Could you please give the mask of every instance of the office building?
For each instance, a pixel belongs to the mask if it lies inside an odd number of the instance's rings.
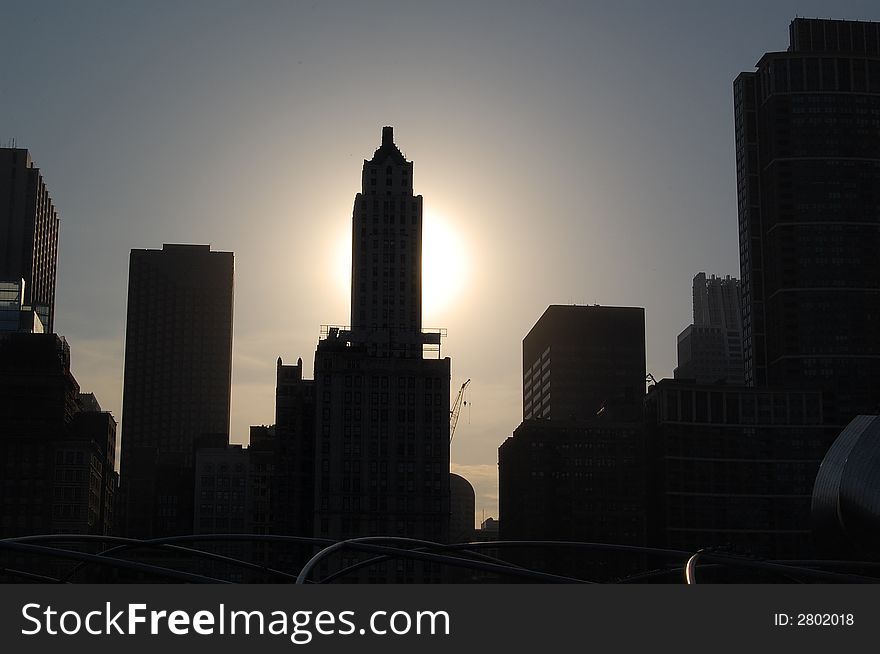
[[[545,312],[523,340],[523,419],[527,420],[540,418],[566,421],[589,420],[599,415],[626,421],[640,419],[645,385],[645,317],[643,308],[623,307],[551,305]]]
[[[600,419],[577,421],[535,419],[524,421],[499,448],[499,503],[501,540],[542,540],[594,542],[644,546],[647,538],[645,444],[642,424],[633,422],[616,423]],[[606,551],[586,551],[568,548],[539,547],[516,550],[505,556],[515,563],[546,572],[598,581],[614,580],[644,570],[644,556]]]
[[[500,539],[505,540],[558,540],[644,545],[646,539],[644,430],[641,421],[645,382],[645,316],[643,308],[550,305],[522,342],[524,420],[498,450],[499,480]],[[643,557],[606,552],[592,553],[563,548],[526,548],[506,555],[512,562],[543,571],[591,580],[609,580],[627,576],[645,567]]]
[[[271,513],[273,482],[275,475],[275,448],[271,446],[275,431],[269,427],[251,427],[251,442],[249,448],[238,444],[228,444],[221,435],[199,439],[195,452],[194,472],[194,511],[193,534],[278,534]],[[272,543],[244,540],[207,541],[200,547],[217,554],[242,560],[279,567],[279,559],[270,556]],[[200,563],[199,571],[210,576],[237,582],[265,581],[266,575],[247,571],[242,567],[218,561]]]
[[[420,357],[425,337],[421,329],[421,312],[422,196],[413,195],[413,162],[407,161],[394,143],[392,127],[383,127],[382,142],[372,158],[364,161],[360,192],[355,197],[352,221],[352,259],[351,324],[352,338],[367,345],[370,353],[381,356],[400,355]]]
[[[737,385],[744,384],[744,372],[742,354],[742,336],[739,280],[728,277],[719,278],[714,275],[708,278],[701,272],[693,279],[693,322],[678,335],[678,366],[674,373],[674,378],[695,380],[699,383],[712,383],[721,382]]]
[[[268,531],[256,533],[272,533],[288,536],[311,537],[314,531],[315,505],[315,381],[304,378],[302,358],[294,364],[285,364],[279,356],[276,368],[275,424],[271,435],[259,428],[251,428],[251,450],[256,448],[272,450],[274,458],[270,495],[270,510],[271,524],[266,526]],[[285,569],[299,569],[316,551],[310,546],[274,543],[270,547],[273,562]]]
[[[211,251],[209,245],[166,245],[160,250],[131,250],[126,335],[121,456],[121,479],[126,498],[128,535],[146,537],[191,532],[193,523],[192,478],[194,444],[199,437],[210,434],[228,438],[230,413],[233,307],[233,253]]]
[[[355,197],[352,222],[352,296],[351,327],[327,327],[322,333],[315,357],[314,535],[338,539],[377,534],[446,541],[449,527],[449,403],[450,359],[440,357],[440,332],[423,332],[421,322],[422,197],[413,194],[413,163],[406,160],[395,144],[391,126],[382,129],[382,142],[370,160],[364,160],[360,192]],[[440,581],[440,566],[406,561],[381,562],[359,576],[364,581]]]
[[[102,411],[93,395],[81,394],[78,383],[70,371],[70,350],[66,342],[56,334],[0,333],[0,538],[55,533],[106,535],[113,529],[115,497],[118,479],[115,471],[116,423],[111,414]],[[27,563],[26,570],[39,563],[35,560]]]
[[[0,148],[0,282],[24,282],[21,303],[36,311],[46,332],[53,332],[59,222],[59,218],[39,168],[35,165],[28,150],[17,148]]]
[[[788,50],[765,53],[756,64],[757,71],[740,73],[734,83],[737,186],[742,293],[745,376],[747,385],[761,387],[814,388],[823,390],[825,417],[843,426],[857,413],[877,413],[880,388],[880,271],[875,260],[880,244],[880,129],[880,23],[796,18],[791,23]]]
[[[666,379],[650,387],[646,401],[650,512],[649,528],[651,545],[692,551],[712,547],[726,547],[764,557],[788,559],[814,557],[810,513],[812,489],[821,461],[840,429],[826,423],[822,410],[821,392],[694,384],[690,381]]]
[[[366,346],[348,341],[342,333],[331,329],[319,345],[316,355],[315,387],[316,395],[315,536],[347,539],[359,535],[388,535],[444,541],[448,538],[449,508],[449,359],[425,359],[409,357],[370,357]],[[400,580],[405,582],[410,576],[403,574]]]

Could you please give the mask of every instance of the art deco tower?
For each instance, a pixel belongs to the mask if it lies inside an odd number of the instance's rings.
[[[384,127],[381,145],[370,160],[364,160],[361,192],[356,195],[353,215],[351,328],[331,327],[319,343],[315,360],[315,506],[314,536],[336,538],[384,534],[442,541],[447,537],[449,518],[449,358],[439,358],[440,333],[423,333],[421,326],[421,274],[422,198],[412,193],[412,165],[394,144],[392,127]],[[369,570],[365,578],[432,581],[440,574],[430,567],[409,564]],[[433,351],[435,358],[424,358]]]
[[[421,331],[421,271],[422,197],[412,195],[413,163],[406,160],[393,141],[393,127],[383,127],[381,146],[376,150],[371,160],[365,160],[362,175],[362,191],[356,195],[353,212],[351,314],[352,340],[370,343],[375,354],[421,357],[423,337]]]

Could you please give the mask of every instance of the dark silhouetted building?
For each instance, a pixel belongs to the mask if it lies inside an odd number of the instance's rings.
[[[193,453],[197,438],[211,433],[228,439],[230,412],[233,312],[233,253],[211,251],[208,245],[165,245],[162,250],[131,250],[125,359],[121,470],[122,487],[126,500],[127,534],[138,538],[191,532],[193,523]]]
[[[118,478],[115,472],[116,422],[110,414],[102,411],[93,395],[80,394],[78,385],[70,370],[70,351],[66,341],[54,334],[0,333],[0,484],[0,537],[56,533],[107,535],[113,527],[113,512]]]
[[[761,387],[814,388],[824,390],[825,417],[843,426],[857,413],[876,413],[880,393],[880,269],[875,262],[880,245],[880,139],[877,118],[880,107],[880,23],[796,18],[791,22],[789,50],[763,54],[755,71],[739,74],[734,83],[737,184],[746,384]]]
[[[642,418],[645,381],[645,317],[643,308],[551,305],[523,341],[523,422],[499,448],[499,504],[502,540],[557,540],[642,545],[646,544],[645,452]],[[506,554],[513,562],[548,572],[594,580],[616,579],[644,569],[645,561],[639,556],[543,547],[524,549]]]
[[[352,300],[351,327],[327,327],[319,342],[315,358],[314,535],[336,539],[377,534],[446,541],[449,527],[449,402],[450,360],[440,358],[440,332],[423,332],[421,321],[422,198],[413,194],[412,162],[407,161],[394,143],[392,127],[384,127],[381,145],[370,160],[364,160],[361,192],[355,197],[352,227]],[[439,566],[408,561],[382,562],[359,576],[368,581],[440,581]]]
[[[588,420],[600,414],[615,420],[640,420],[645,384],[645,324],[644,309],[629,307],[551,305],[523,340],[523,419],[527,420],[540,418],[560,420]]]
[[[277,479],[273,493],[273,512],[275,533],[299,536],[311,536],[314,528],[315,430],[315,381],[303,378],[303,365],[301,357],[294,365],[284,365],[280,356],[277,361],[276,374],[275,444],[277,448],[276,466]]]
[[[592,422],[537,419],[524,421],[499,448],[499,510],[501,515],[500,538],[504,540],[547,540],[595,542],[644,546],[647,538],[645,446],[643,426],[639,423],[618,423],[597,419]],[[543,547],[517,550],[509,555],[512,561],[534,569],[592,580],[609,580],[645,570],[645,559],[639,555],[561,548]]]
[[[693,279],[693,322],[678,335],[678,366],[674,373],[675,379],[690,379],[702,383],[722,382],[740,386],[745,382],[742,353],[742,336],[739,280],[728,277],[719,278],[714,275],[708,278],[701,272]]]
[[[356,195],[353,209],[352,249],[351,328],[353,339],[368,346],[370,353],[382,356],[398,356],[421,357],[425,336],[422,332],[421,262],[422,258],[422,196],[413,195],[413,163],[406,160],[393,141],[392,127],[383,127],[381,145],[371,160],[364,160],[361,192]]]
[[[650,388],[645,402],[648,428],[652,545],[696,551],[707,547],[728,547],[771,558],[811,558],[813,554],[810,517],[811,491],[821,460],[840,428],[825,424],[820,392],[760,389],[722,385],[700,385],[680,380],[662,380]]]
[[[22,304],[37,312],[46,332],[53,332],[59,220],[40,170],[34,164],[28,150],[16,148],[0,148],[0,282],[24,282]]]
[[[319,345],[316,355],[316,442],[315,455],[316,537],[348,538],[360,535],[388,535],[443,541],[447,540],[449,515],[449,397],[450,359],[370,356],[367,346],[346,340],[344,334],[331,329]],[[407,581],[408,575],[402,574],[400,581]]]
[[[273,458],[273,471],[270,483],[269,525],[255,524],[256,533],[268,533],[288,536],[311,537],[314,531],[315,501],[315,381],[303,378],[303,365],[301,357],[296,364],[284,365],[280,356],[276,368],[275,424],[271,435],[264,433],[261,428],[252,428],[250,449],[271,450]],[[287,570],[298,570],[316,552],[312,546],[283,543],[271,543],[267,549],[274,565]]]
[[[193,534],[277,534],[272,517],[272,494],[275,475],[276,449],[274,445],[274,429],[270,427],[251,427],[251,442],[249,447],[224,443],[225,439],[219,437],[200,439],[195,452],[194,505]],[[247,540],[206,542],[202,547],[214,553],[274,567],[284,567],[272,554],[272,543]],[[202,574],[238,582],[265,580],[265,575],[250,573],[243,568],[216,561],[200,564]]]

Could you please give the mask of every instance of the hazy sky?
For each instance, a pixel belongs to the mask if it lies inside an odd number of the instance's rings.
[[[397,145],[415,163],[414,190],[425,199],[426,258],[436,262],[426,273],[424,326],[449,328],[444,353],[452,358],[452,394],[470,377],[469,407],[463,410],[452,448],[453,468],[477,486],[477,515],[497,515],[497,448],[521,421],[521,340],[550,303],[642,305],[647,318],[647,367],[658,379],[673,374],[676,336],[691,319],[691,279],[696,272],[738,275],[731,81],[739,71],[751,70],[763,52],[787,48],[789,23],[795,15],[880,20],[880,8],[874,2],[436,2],[211,2],[0,2],[0,146],[13,137],[40,165],[62,221],[55,324],[71,345],[73,371],[80,384],[120,419],[129,249],[202,242],[235,253],[235,312],[231,439],[245,442],[250,424],[273,423],[275,359],[312,361],[321,324],[349,324],[347,260],[351,211],[363,161],[378,147],[382,125],[394,125]]]

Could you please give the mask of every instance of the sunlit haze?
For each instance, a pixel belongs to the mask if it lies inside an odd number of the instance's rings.
[[[476,486],[478,515],[497,515],[497,448],[522,420],[521,341],[548,305],[577,303],[645,307],[647,326],[647,368],[657,379],[673,375],[677,333],[691,321],[691,280],[698,271],[739,276],[732,81],[765,51],[786,49],[786,28],[795,14],[827,16],[829,4],[810,2],[431,3],[162,2],[152,3],[7,3],[0,26],[0,90],[0,141],[28,149],[41,169],[61,219],[55,327],[71,344],[73,374],[120,420],[129,250],[161,247],[163,243],[204,243],[235,254],[235,306],[231,441],[247,442],[249,425],[273,423],[276,357],[311,368],[321,324],[350,324],[351,216],[363,164],[380,144],[382,125],[394,125],[394,140],[414,166],[413,192],[424,197],[423,325],[448,330],[442,353],[452,359],[451,396],[470,377],[469,398],[452,443],[452,467]],[[876,18],[876,2],[838,2],[836,18]]]

